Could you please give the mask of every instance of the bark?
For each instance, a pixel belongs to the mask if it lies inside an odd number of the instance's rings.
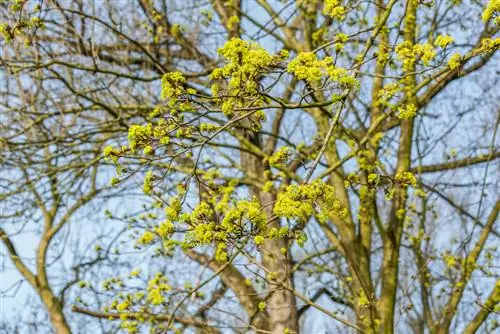
[[[66,320],[65,316],[63,312],[63,306],[60,301],[53,293],[48,287],[41,287],[38,292],[47,311],[49,315],[51,324],[53,328],[57,334],[70,334],[71,332],[70,328]]]
[[[258,311],[258,305],[260,301],[256,292],[251,286],[244,285],[245,277],[234,266],[230,265],[225,270],[221,272],[221,281],[234,292],[247,314],[251,320],[251,325],[258,329],[265,329],[269,327],[265,313]],[[200,264],[209,267],[212,271],[217,272],[224,264],[203,254],[190,250],[186,251],[186,255]]]
[[[262,258],[261,265],[269,272],[273,272],[277,274],[278,281],[283,282],[284,286],[277,284],[268,283],[267,287],[270,293],[266,301],[268,313],[267,327],[265,330],[278,334],[283,334],[286,329],[293,333],[299,333],[296,300],[293,290],[293,281],[291,260],[288,250],[284,256],[280,253],[281,248],[289,249],[285,239],[277,239],[275,240],[266,240],[261,249]],[[252,175],[264,175],[265,169],[264,164],[260,159],[253,155],[246,153],[241,153],[241,163]],[[259,200],[264,209],[268,219],[273,216],[273,204],[276,199],[274,195],[264,192],[254,187],[251,190],[252,195]],[[244,135],[253,145],[260,148],[262,147],[260,139],[257,134],[252,133]],[[276,227],[280,227],[280,220],[273,220],[268,224],[268,228]]]
[[[401,240],[406,212],[406,205],[408,194],[407,187],[397,184],[383,247],[382,282],[381,294],[379,302],[379,310],[381,317],[381,326],[380,331],[383,333],[394,333],[394,321],[397,291],[398,285],[399,263]],[[411,154],[414,123],[413,118],[401,120],[401,128],[396,170],[396,175],[410,170]],[[414,44],[415,39],[416,25],[417,3],[412,0],[408,0],[405,18],[405,31],[404,36],[405,40]],[[406,86],[412,89],[416,84],[416,79],[414,74],[407,77]],[[407,102],[416,105],[416,96],[410,92],[406,97]],[[415,64],[413,68],[409,69],[410,74],[415,72]]]
[[[292,268],[288,250],[285,255],[281,254],[280,249],[284,248],[288,249],[285,239],[277,239],[275,240],[266,240],[262,248],[262,265],[268,270],[278,274],[278,279],[284,283],[285,287],[278,285],[274,286],[270,284],[268,286],[270,290],[274,290],[267,301],[269,317],[269,329],[272,333],[281,334],[287,329],[292,332],[298,333],[298,325],[297,308],[295,296],[289,289],[293,290],[293,279],[290,273]],[[272,203],[275,199],[273,195],[266,193],[260,193],[261,204]],[[272,207],[268,206],[265,210],[268,217],[272,217]],[[270,228],[275,227],[279,228],[279,221],[275,220],[268,226]]]
[[[0,228],[0,237],[6,247],[11,259],[21,275],[24,277],[37,292],[41,299],[48,313],[52,326],[57,334],[67,334],[72,333],[66,319],[63,310],[63,306],[60,300],[54,295],[53,291],[49,288],[44,269],[42,275],[35,276],[24,263],[19,256],[13,243],[4,230]],[[40,261],[41,265],[45,265],[43,261]]]

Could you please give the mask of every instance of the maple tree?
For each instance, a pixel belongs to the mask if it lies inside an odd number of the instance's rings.
[[[99,281],[90,276],[80,281],[81,295],[66,312],[113,324],[130,333],[170,331],[292,333],[312,331],[314,318],[328,319],[329,326],[343,332],[390,333],[405,331],[434,333],[492,331],[499,326],[488,318],[499,311],[500,283],[493,258],[498,257],[496,224],[500,205],[494,167],[498,165],[497,133],[499,113],[496,73],[500,2],[444,1],[264,1],[229,1],[199,2],[138,1],[138,5],[105,2],[91,8],[82,1],[69,6],[53,1],[36,8],[26,1],[13,2],[6,15],[18,19],[0,26],[5,39],[22,58],[3,57],[3,65],[19,75],[39,71],[41,78],[52,79],[80,105],[76,125],[90,117],[96,125],[99,157],[93,166],[114,166],[117,174],[105,180],[118,192],[138,180],[150,203],[141,215],[127,214],[123,217],[129,232],[121,252],[135,267]],[[59,333],[71,332],[59,301],[57,317],[51,316],[52,323]],[[130,22],[119,16],[126,9],[135,14]],[[5,232],[1,235],[12,256],[13,246]],[[144,265],[140,257],[153,257],[156,265]],[[65,19],[64,32],[53,24]],[[72,105],[64,100],[62,114]],[[49,314],[55,310],[45,302]]]

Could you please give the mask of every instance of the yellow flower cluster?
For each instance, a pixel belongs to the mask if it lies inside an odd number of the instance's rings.
[[[154,145],[158,147],[169,144],[171,139],[170,137],[172,132],[178,127],[172,118],[168,119],[162,118],[157,121],[152,121],[144,125],[134,124],[129,127],[128,136],[129,147],[132,152],[134,152],[139,148],[143,148],[143,155],[151,155],[155,153],[155,149],[153,147],[153,143],[159,143]],[[180,129],[177,133],[177,137],[189,137],[193,129],[187,127]],[[106,147],[105,154],[109,154],[113,159],[113,156],[118,156],[120,152],[116,150],[111,150]],[[182,119],[182,115],[180,115],[178,119]]]
[[[220,261],[227,261],[227,242],[230,240],[240,239],[246,233],[265,234],[267,218],[259,202],[257,201],[240,200],[229,203],[230,195],[234,189],[227,189],[222,188],[221,194],[214,194],[210,199],[211,205],[206,201],[202,201],[189,213],[179,214],[175,220],[192,228],[185,236],[183,243],[183,247],[191,248],[201,244],[216,244],[216,258]],[[163,224],[167,224],[168,233],[172,234],[174,226],[172,222],[168,221]],[[220,218],[219,223],[212,220],[218,215]],[[256,243],[259,242],[259,238],[255,238]],[[217,215],[215,215],[214,207],[217,211]]]
[[[141,271],[141,269],[137,268],[135,269],[133,269],[130,273],[130,277],[138,277],[140,275]]]
[[[358,164],[360,170],[371,172],[375,170],[377,166],[377,161],[376,156],[373,150],[366,149],[362,149],[357,152],[356,156]],[[357,182],[352,182],[355,183]]]
[[[123,321],[120,326],[121,328],[122,329],[131,334],[138,333],[138,322],[136,321]]]
[[[343,33],[340,33],[335,36],[335,41],[334,46],[337,53],[341,52],[344,48],[344,43],[346,43],[348,39],[348,36]]]
[[[165,209],[166,218],[172,221],[177,221],[181,212],[181,202],[179,198],[177,197],[171,197],[169,201],[169,204]]]
[[[456,257],[450,254],[448,254],[444,256],[443,259],[446,264],[447,267],[451,269],[455,267],[457,265],[457,261]]]
[[[341,1],[337,0],[326,0],[324,4],[323,13],[331,18],[332,18],[336,19],[340,21],[344,20],[346,15],[346,11],[345,7],[341,5]]]
[[[397,82],[393,82],[386,84],[378,93],[378,95],[377,106],[382,107],[392,107],[392,104],[389,104],[389,102],[397,93],[401,91],[401,87],[399,83]]]
[[[153,131],[153,125],[150,123],[144,126],[137,124],[131,125],[128,132],[128,140],[130,149],[134,152],[137,147],[143,147],[149,144]]]
[[[404,41],[396,46],[395,50],[398,58],[403,64],[403,69],[406,71],[411,71],[414,65],[418,58],[420,58],[425,66],[429,65],[430,61],[434,59],[436,55],[436,51],[432,45],[427,43],[423,44],[413,44],[409,41]]]
[[[500,48],[500,38],[490,39],[492,38],[484,38],[481,42],[481,51],[486,53],[495,51]]]
[[[262,245],[264,242],[265,238],[263,236],[259,235],[258,235],[254,237],[254,243],[257,245]]]
[[[302,221],[307,221],[309,217],[315,214],[322,221],[326,220],[330,213],[342,215],[342,210],[339,202],[335,197],[335,192],[333,187],[326,184],[320,180],[316,180],[309,184],[295,185],[287,186],[284,191],[278,193],[277,201],[274,208],[274,212],[277,216],[295,219]]]
[[[142,234],[142,236],[137,240],[137,244],[142,245],[148,245],[152,243],[155,239],[155,235],[150,231],[147,231]]]
[[[461,57],[460,54],[456,53],[452,55],[448,61],[448,66],[451,68],[449,69],[454,69],[460,66]]]
[[[372,173],[368,175],[368,179],[367,180],[370,185],[375,186],[377,185],[380,179],[380,176],[378,174]]]
[[[353,77],[354,76],[349,75],[346,69],[341,67],[329,66],[327,69],[327,73],[331,80],[332,80],[339,83],[341,87],[354,88],[359,88],[359,84],[358,80]]]
[[[267,227],[266,226],[267,217],[258,201],[252,201],[242,200],[238,201],[234,207],[227,210],[221,223],[222,226],[227,232],[232,233],[240,229],[239,223],[246,220],[256,227],[257,231],[265,232]]]
[[[262,188],[263,191],[266,192],[271,192],[273,190],[274,186],[274,185],[273,181],[267,181]]]
[[[401,119],[407,119],[415,117],[417,113],[417,109],[415,105],[413,104],[407,104],[398,108],[399,113],[398,117]]]
[[[397,174],[395,177],[395,181],[405,187],[411,186],[415,186],[417,184],[417,180],[413,173],[407,171]]]
[[[174,224],[170,221],[169,220],[165,220],[165,221],[161,223],[157,226],[154,228],[154,232],[160,237],[164,239],[171,236],[174,232],[175,228]]]
[[[114,148],[112,146],[108,146],[104,148],[103,153],[105,157],[108,157],[114,153]]]
[[[152,146],[150,145],[146,145],[143,150],[143,155],[152,155],[154,154],[154,150]]]
[[[284,227],[280,227],[279,229],[274,227],[269,230],[268,234],[268,238],[273,239],[286,237],[288,235],[289,231],[288,227],[282,226]]]
[[[383,65],[387,64],[391,56],[390,57],[391,49],[391,45],[390,47],[389,43],[383,42],[381,42],[379,46],[379,48],[377,56],[377,63]]]
[[[227,20],[226,27],[230,30],[232,30],[240,21],[240,20],[237,15],[233,15]]]
[[[118,149],[110,145],[109,145],[104,148],[103,153],[104,157],[112,161],[113,163],[117,163],[119,158],[121,154],[127,152],[128,148],[129,147],[124,146]]]
[[[103,311],[107,313],[114,309],[120,316],[121,324],[121,328],[129,333],[138,333],[138,329],[139,323],[144,323],[148,321],[151,323],[154,321],[154,316],[151,312],[151,306],[162,305],[167,299],[167,293],[173,289],[168,283],[168,279],[161,273],[157,273],[153,278],[149,280],[146,288],[133,293],[118,292],[116,299],[112,300],[108,306],[103,307]],[[135,270],[131,273],[131,277],[136,277],[141,271]],[[128,320],[133,317],[134,321]]]
[[[146,231],[138,238],[137,244],[141,246],[150,245],[157,240],[162,240],[168,249],[177,245],[187,248],[210,244],[215,246],[215,256],[217,260],[223,262],[228,261],[229,245],[236,240],[251,236],[255,245],[260,246],[267,240],[289,237],[295,239],[299,246],[303,246],[307,238],[305,234],[300,232],[291,233],[287,227],[275,227],[268,229],[267,224],[268,218],[259,201],[255,200],[236,200],[234,196],[235,185],[231,183],[226,186],[218,186],[202,196],[202,200],[189,212],[184,212],[179,197],[172,197],[165,211],[166,219],[162,222]],[[284,191],[278,194],[278,199],[273,212],[279,217],[293,218],[304,222],[313,214],[321,221],[327,220],[330,214],[345,215],[335,195],[333,188],[318,180],[309,184],[288,186]],[[175,231],[175,224],[181,224],[188,227],[188,231],[184,236],[183,240],[176,240],[170,239]],[[149,293],[150,298],[157,302],[161,302],[161,295],[157,290]],[[286,249],[281,253],[286,254]]]
[[[14,26],[11,26],[7,23],[0,23],[0,36],[8,43],[12,42],[16,37],[21,36],[26,36],[25,42],[25,46],[28,47],[32,46],[32,42],[30,37],[27,37],[32,33],[28,30],[39,29],[45,29],[45,22],[38,16],[35,15],[28,19],[22,19],[21,16]],[[16,11],[20,11],[23,7],[24,1],[15,1],[10,7],[11,10]]]
[[[227,262],[228,260],[227,246],[226,243],[222,242],[218,242],[215,255],[215,259],[220,262]]]
[[[214,132],[220,129],[220,126],[217,125],[212,123],[202,123],[199,128],[201,132]]]
[[[165,293],[171,290],[171,286],[167,284],[168,280],[162,273],[157,273],[153,279],[148,282],[147,293],[147,301],[154,305],[162,304],[165,300]]]
[[[482,19],[484,23],[488,22],[495,14],[496,16],[493,23],[496,25],[500,25],[500,15],[499,17],[500,9],[500,0],[490,0],[486,6],[482,14]]]
[[[430,61],[434,59],[436,55],[436,52],[434,48],[431,44],[426,43],[424,44],[417,44],[413,46],[413,50],[416,55],[420,58],[425,66],[429,65]]]
[[[264,48],[255,43],[251,43],[237,38],[234,38],[225,43],[223,47],[219,48],[218,52],[224,59],[226,63],[222,68],[216,68],[211,74],[210,79],[218,81],[227,81],[227,87],[225,92],[221,95],[221,85],[216,81],[212,86],[212,93],[213,97],[226,96],[221,103],[221,108],[224,114],[231,115],[236,106],[241,107],[245,105],[246,98],[254,96],[258,93],[258,79],[263,72],[269,67],[278,63],[288,57],[288,53],[284,51],[275,56],[270,55]]]
[[[444,48],[450,44],[453,43],[454,39],[451,36],[447,35],[439,35],[434,42],[434,46],[435,45],[439,47]]]
[[[318,60],[316,54],[312,52],[300,52],[296,58],[289,62],[287,69],[288,72],[293,74],[300,80],[305,80],[311,83],[321,80],[325,73],[327,68],[332,65],[333,61],[332,57],[326,57],[322,60]]]
[[[269,165],[275,167],[279,167],[286,163],[289,159],[291,155],[291,150],[288,146],[283,146],[277,151],[268,159]]]
[[[154,175],[152,171],[148,171],[144,179],[143,188],[143,192],[146,194],[151,194],[153,190],[153,185]]]
[[[327,34],[328,30],[326,27],[320,27],[320,28],[312,33],[311,38],[312,36],[312,41],[314,46],[318,46],[324,43],[325,43],[325,35]]]
[[[334,82],[337,82],[340,86],[349,88],[354,87],[359,87],[359,83],[353,76],[349,75],[346,69],[339,67],[335,67],[333,64],[333,59],[330,57],[326,57],[321,60],[318,59],[316,54],[312,52],[301,52],[292,60],[288,63],[287,71],[292,74],[300,80],[304,80],[310,83],[314,83],[320,81],[325,76]]]
[[[170,72],[163,75],[162,82],[161,99],[169,101],[169,105],[174,106],[180,96],[185,93],[184,85],[186,80],[182,73],[178,72]]]

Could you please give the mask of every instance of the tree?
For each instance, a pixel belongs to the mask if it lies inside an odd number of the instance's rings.
[[[131,112],[123,113],[119,117],[111,111],[89,102],[89,95],[103,99],[110,95],[100,94],[107,84],[103,76],[89,80],[82,77],[82,71],[54,63],[50,65],[44,64],[56,51],[45,49],[48,45],[41,43],[26,48],[17,38],[10,41],[11,24],[21,33],[25,29],[37,29],[46,26],[39,17],[40,10],[32,7],[32,2],[2,3],[2,33],[4,37],[1,54],[2,72],[0,86],[2,97],[1,106],[0,143],[2,171],[0,175],[0,234],[2,246],[2,284],[2,298],[15,297],[19,290],[33,289],[37,298],[13,304],[21,308],[22,312],[10,311],[11,319],[3,324],[8,332],[48,332],[69,333],[76,328],[92,330],[83,319],[75,319],[69,307],[75,300],[80,281],[89,276],[108,275],[108,269],[115,273],[123,263],[112,259],[116,241],[124,226],[104,226],[101,221],[109,220],[104,214],[104,207],[112,208],[118,192],[109,185],[108,175],[115,169],[102,161],[102,151],[108,139],[118,137],[126,132],[128,119],[133,116]],[[94,87],[94,91],[79,92],[73,85],[75,81]],[[138,193],[122,187],[119,192],[130,191],[129,196]],[[23,14],[34,12],[25,22]]]
[[[102,211],[97,202],[105,204],[113,194],[109,185],[100,175],[105,175],[107,167],[102,162],[102,149],[117,123],[103,114],[96,122],[96,112],[88,113],[87,109],[76,106],[71,110],[71,102],[59,103],[64,97],[61,91],[48,89],[46,80],[38,79],[35,75],[11,74],[2,85],[2,119],[0,140],[2,171],[0,178],[1,192],[0,236],[4,247],[2,255],[12,263],[19,275],[19,281],[12,286],[2,286],[3,295],[27,283],[35,290],[41,301],[41,305],[36,301],[32,311],[39,314],[40,306],[47,311],[48,317],[46,324],[38,324],[38,329],[48,325],[59,333],[70,333],[69,322],[63,311],[66,299],[73,300],[72,292],[80,280],[95,266],[100,265],[107,260],[107,252],[86,252],[95,240],[90,229],[77,221],[88,219],[89,210]],[[75,232],[87,233],[87,238],[75,238]],[[94,213],[90,219],[95,223],[103,218]],[[9,55],[3,54],[2,60],[9,62]],[[16,329],[29,330],[16,323]],[[28,315],[28,307],[21,315]],[[95,231],[100,231],[96,224]]]
[[[97,119],[112,116],[120,126],[97,130],[108,145],[102,153],[118,170],[111,182],[118,190],[138,176],[144,180],[142,191],[152,199],[152,206],[140,216],[126,215],[131,239],[123,248],[126,254],[137,248],[143,256],[153,256],[155,265],[137,262],[137,269],[107,278],[100,289],[94,282],[81,282],[85,288],[72,311],[92,318],[116,320],[125,331],[137,332],[149,327],[155,332],[171,331],[292,333],[315,331],[313,322],[321,313],[338,331],[440,333],[490,331],[498,325],[486,322],[490,314],[499,312],[500,282],[493,260],[497,252],[498,187],[492,168],[498,167],[497,131],[499,116],[495,54],[500,45],[498,35],[500,3],[494,0],[486,3],[453,1],[307,1],[271,2],[258,0],[254,3],[242,1],[181,2],[153,1],[61,4],[55,1],[35,9],[25,2],[12,9],[16,20],[1,27],[6,40],[27,39],[28,47],[20,50],[22,57],[3,60],[16,73],[42,72],[41,78],[51,79]],[[98,305],[89,295],[101,293]]]

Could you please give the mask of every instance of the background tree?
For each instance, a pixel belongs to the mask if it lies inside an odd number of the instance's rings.
[[[73,131],[92,122],[91,134],[73,135],[58,127],[45,131],[62,141],[76,136],[80,153],[95,143],[90,160],[117,164],[117,175],[110,180],[118,189],[138,178],[144,179],[143,191],[154,200],[145,214],[126,218],[132,240],[119,246],[127,262],[136,261],[138,268],[124,275],[116,268],[102,286],[81,282],[85,288],[73,311],[97,319],[113,319],[131,333],[150,327],[156,331],[179,330],[288,333],[317,331],[316,319],[326,319],[327,327],[338,331],[383,332],[487,332],[497,325],[484,322],[500,302],[498,272],[493,262],[498,235],[495,225],[500,207],[495,172],[497,161],[498,93],[493,89],[497,83],[498,2],[420,1],[304,1],[274,2],[254,1],[183,2],[154,1],[85,3],[81,2],[25,2],[7,3],[5,10],[3,65],[19,83],[13,93],[5,88],[5,96],[19,97],[27,89],[40,92],[47,107],[34,116],[14,102],[5,109],[10,123],[21,124],[23,134],[37,116],[52,125],[65,114]],[[32,157],[50,149],[50,145],[32,146],[32,137],[18,134],[31,150],[23,156]],[[101,165],[84,163],[80,170],[89,178]],[[154,256],[147,263],[134,257],[138,248],[141,257]],[[59,147],[64,163],[73,156]],[[105,142],[112,144],[104,149],[105,162],[98,157]],[[31,169],[30,178],[43,176],[39,169]],[[7,135],[8,151],[18,154]],[[23,88],[28,78],[39,83]],[[22,181],[15,180],[16,187],[24,190]],[[93,188],[83,182],[83,192]],[[36,105],[31,99],[22,105]]]
[[[93,325],[81,317],[75,317],[69,307],[75,300],[81,280],[88,276],[99,277],[115,273],[123,266],[127,267],[126,261],[113,258],[119,237],[125,228],[121,225],[102,224],[110,219],[110,213],[105,215],[105,208],[112,210],[117,207],[117,191],[109,185],[110,172],[115,169],[102,161],[102,151],[108,139],[118,137],[126,132],[128,119],[134,116],[135,110],[117,113],[119,109],[108,109],[93,100],[108,101],[115,93],[108,90],[112,78],[95,75],[87,78],[85,69],[79,69],[70,63],[59,64],[56,57],[76,57],[78,53],[49,42],[30,45],[29,39],[34,37],[39,28],[50,30],[52,26],[43,22],[38,2],[3,2],[1,6],[2,13],[1,90],[2,97],[1,108],[0,142],[2,170],[0,181],[2,260],[2,302],[8,319],[2,319],[2,326],[8,332],[92,332]],[[133,189],[120,188],[119,192],[134,196],[138,193]],[[129,86],[120,99],[121,103],[126,103]],[[7,311],[7,304],[14,305],[15,309]],[[30,289],[30,285],[36,295],[27,293]],[[47,33],[55,38],[57,34]],[[122,204],[128,201],[119,199]]]

